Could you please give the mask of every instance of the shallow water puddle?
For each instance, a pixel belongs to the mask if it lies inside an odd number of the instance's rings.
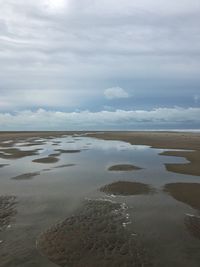
[[[0,162],[0,195],[17,196],[16,211],[13,215],[14,219],[9,222],[9,228],[4,228],[0,234],[0,266],[5,267],[9,266],[24,267],[38,266],[45,267],[70,265],[75,266],[112,266],[110,262],[116,262],[114,266],[130,266],[134,256],[136,266],[162,266],[198,267],[200,262],[200,240],[194,237],[195,230],[199,221],[198,217],[185,218],[186,214],[198,216],[197,206],[191,205],[187,196],[192,194],[185,194],[182,202],[177,185],[185,184],[186,191],[193,187],[186,184],[198,183],[197,177],[169,172],[165,169],[165,163],[187,163],[184,158],[159,156],[163,149],[153,149],[147,146],[134,146],[124,142],[116,141],[106,141],[77,135],[60,138],[38,138],[21,141],[11,145],[7,151],[14,153],[14,157],[8,157],[5,147],[0,148],[1,157]],[[73,231],[74,246],[69,247],[68,242],[69,235],[56,235],[63,232],[65,226],[78,229],[76,224],[70,226],[70,220],[76,216],[77,221],[84,216],[82,229],[90,229],[92,234],[95,235],[94,223],[87,219],[88,213],[88,206],[84,204],[86,198],[92,199],[91,206],[95,211],[99,206],[96,198],[106,201],[102,206],[104,210],[107,200],[114,200],[116,206],[127,205],[126,214],[128,221],[119,223],[118,217],[105,217],[110,214],[100,211],[91,219],[99,223],[97,214],[109,219],[110,225],[109,232],[107,226],[101,229],[107,231],[106,236],[98,234],[95,240],[89,238],[91,233],[85,230],[76,235]],[[115,226],[132,240],[131,236],[137,238],[139,252],[130,255],[131,240],[127,247],[114,231]],[[83,261],[79,260],[80,252],[76,248],[83,242],[88,256]],[[114,261],[122,254],[123,261]],[[109,258],[108,250],[112,251],[113,258]],[[90,248],[91,239],[95,249]],[[116,166],[113,171],[108,171],[112,166]],[[36,239],[40,248],[36,249]],[[172,188],[176,183],[176,190]],[[141,255],[138,259],[135,254]],[[101,228],[101,224],[95,225]],[[103,244],[107,240],[109,244]],[[91,222],[92,228],[88,227]],[[99,256],[102,261],[97,260]],[[52,232],[54,228],[57,232]],[[70,252],[70,256],[66,253]]]

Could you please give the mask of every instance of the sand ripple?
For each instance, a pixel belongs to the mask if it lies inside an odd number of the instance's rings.
[[[124,225],[126,222],[126,212],[123,205],[109,201],[97,200],[87,200],[84,204],[75,214],[62,222],[55,225],[39,236],[37,243],[38,249],[52,261],[60,266],[79,267],[100,267],[151,266],[148,261],[145,253],[138,243],[135,236],[131,235],[131,234]]]
[[[16,203],[16,197],[12,196],[0,196],[0,230],[1,232],[4,228],[8,227],[11,222],[12,218],[16,213],[15,205]]]

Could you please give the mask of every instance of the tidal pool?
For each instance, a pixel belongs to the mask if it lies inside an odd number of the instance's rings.
[[[99,266],[98,257],[101,257],[101,267],[108,266],[119,257],[118,251],[123,254],[124,261],[116,266],[148,266],[165,267],[165,266],[196,267],[200,265],[200,240],[194,236],[195,231],[191,231],[197,223],[199,214],[198,208],[190,203],[186,196],[191,194],[185,194],[183,199],[170,193],[169,186],[184,184],[187,190],[187,183],[200,183],[199,176],[184,175],[167,171],[164,164],[171,163],[187,163],[183,158],[158,155],[165,150],[151,148],[147,146],[135,146],[125,142],[115,141],[106,141],[77,135],[60,138],[29,138],[15,142],[11,141],[8,148],[4,146],[0,147],[0,193],[1,199],[17,199],[12,217],[0,233],[0,267],[28,267],[37,266],[41,267],[66,266],[66,261],[70,265],[62,251],[70,251],[71,266]],[[89,233],[95,234],[95,228],[90,228],[89,224],[96,220],[101,223],[101,219],[109,220],[111,227],[105,227],[109,242],[103,245],[104,240],[100,234],[92,242],[98,254],[93,251],[90,259],[90,251],[84,262],[77,265],[79,254],[77,250],[81,243],[85,244],[86,252],[91,243]],[[87,209],[80,209],[88,198],[93,209],[96,209],[98,201],[109,201],[118,207],[126,206],[125,222],[118,220],[117,216],[106,217],[109,213],[97,211],[97,215],[87,219],[88,213]],[[129,182],[141,187],[147,191],[137,190],[137,194],[107,194],[106,190],[99,190],[107,185],[111,185],[120,181],[122,185]],[[60,240],[50,231],[55,228],[59,233],[65,231],[65,225],[71,224],[72,229],[79,230],[77,223],[80,215],[84,219],[81,223],[83,231],[78,234],[73,232],[74,246],[69,247],[67,231]],[[131,241],[133,236],[137,241],[140,256],[134,265],[131,260],[134,256],[130,251],[131,243],[126,244],[113,229],[120,229]],[[141,169],[130,171],[109,171],[110,166],[118,166],[137,166]],[[4,201],[0,208],[0,215],[5,216],[5,205],[10,213],[9,204]],[[187,214],[198,217],[191,217],[188,224],[185,218]],[[113,251],[111,259],[105,249]],[[56,254],[55,248],[61,248],[61,254]],[[55,154],[56,160],[47,160]],[[148,189],[153,189],[153,193],[147,193]],[[75,224],[70,220],[76,216]],[[81,210],[81,215],[76,211]],[[51,255],[56,257],[52,260]],[[190,186],[188,190],[192,190]]]

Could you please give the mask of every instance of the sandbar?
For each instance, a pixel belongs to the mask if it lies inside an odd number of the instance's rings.
[[[72,266],[81,267],[85,266],[90,267],[108,267],[136,266],[140,267],[151,266],[145,251],[138,241],[136,236],[131,235],[127,228],[123,226],[127,223],[126,213],[121,204],[108,201],[98,200],[87,200],[77,212],[60,223],[54,225],[40,235],[37,241],[37,247],[43,255],[49,258],[53,262],[60,266]]]
[[[119,195],[133,195],[148,194],[152,192],[152,188],[149,185],[137,182],[123,181],[118,181],[104,186],[100,188],[100,192],[101,191],[108,194]]]
[[[125,132],[119,131],[114,132],[101,132],[91,133],[87,134],[87,136],[105,140],[113,140],[124,141],[129,143],[133,145],[145,145],[150,146],[153,148],[163,149],[194,150],[192,151],[179,151],[173,152],[169,151],[165,151],[163,155],[171,155],[180,157],[184,157],[191,162],[188,164],[166,164],[167,170],[183,174],[187,174],[200,176],[200,133],[180,132],[169,132],[165,131],[161,132],[151,131],[129,131]]]
[[[39,175],[40,175],[40,172],[33,172],[31,173],[25,173],[11,178],[11,179],[16,180],[27,180]]]
[[[192,208],[200,210],[200,183],[171,183],[165,185],[163,190],[168,193],[175,199],[186,204],[191,206]]]
[[[32,162],[39,163],[45,163],[46,164],[51,163],[55,163],[59,161],[59,159],[55,157],[47,157],[43,158],[39,158],[32,161]]]
[[[139,170],[142,168],[129,164],[119,164],[111,166],[107,169],[110,171],[128,171]]]

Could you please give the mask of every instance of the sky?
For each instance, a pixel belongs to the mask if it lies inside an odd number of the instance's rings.
[[[181,129],[200,129],[200,0],[179,0],[173,1],[159,0],[26,0],[0,0],[0,130],[116,130]]]

